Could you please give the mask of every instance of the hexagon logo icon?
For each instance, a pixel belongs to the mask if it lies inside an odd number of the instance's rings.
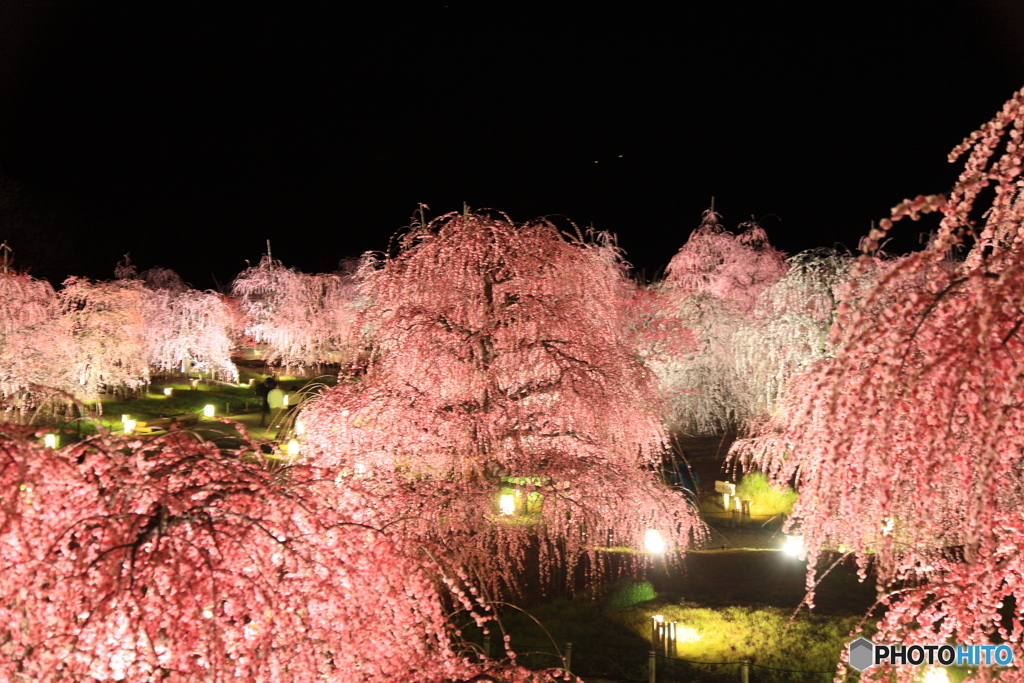
[[[869,640],[861,637],[848,644],[849,655],[848,660],[850,666],[859,671],[863,671],[874,664],[874,644]]]

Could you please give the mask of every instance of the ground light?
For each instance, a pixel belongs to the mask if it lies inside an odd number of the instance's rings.
[[[501,494],[499,506],[501,513],[505,515],[511,515],[515,513],[516,508],[514,495],[510,494]]]
[[[173,388],[164,388],[163,390],[163,394],[168,397],[172,396],[173,392]]]
[[[57,448],[57,435],[50,433],[44,436],[44,445],[49,448]]]
[[[648,529],[645,534],[644,545],[646,552],[659,554],[664,552],[666,548],[665,543],[660,531]]]
[[[946,669],[943,667],[928,667],[925,671],[924,675],[922,679],[922,683],[949,683],[949,678]]]
[[[286,448],[286,452],[288,456],[293,457],[300,455],[300,445],[298,441],[294,439],[292,439],[287,442]]]
[[[135,429],[137,424],[135,420],[129,419],[123,419],[123,429],[125,434],[131,434]]]
[[[213,404],[207,404],[204,408],[203,413],[205,417],[212,418],[215,414],[215,409]]]
[[[788,536],[787,534],[783,550],[784,552],[795,557],[799,556],[803,553],[804,547],[803,537],[798,535]]]

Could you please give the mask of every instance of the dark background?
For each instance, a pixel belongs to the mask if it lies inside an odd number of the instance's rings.
[[[200,289],[226,284],[272,241],[275,258],[306,271],[331,271],[342,258],[386,247],[389,234],[407,224],[420,201],[435,215],[469,206],[498,208],[520,221],[552,213],[617,234],[631,261],[649,274],[664,266],[694,228],[713,195],[729,227],[755,216],[785,252],[840,242],[854,248],[872,221],[906,196],[947,191],[958,171],[944,159],[951,148],[988,118],[1024,83],[1024,1],[775,3],[505,2],[442,0],[431,2],[110,2],[55,0],[0,3],[0,235],[16,249],[17,264],[57,283],[70,273],[106,279],[126,251],[140,267],[170,266]],[[899,224],[891,252],[915,247],[925,225]]]

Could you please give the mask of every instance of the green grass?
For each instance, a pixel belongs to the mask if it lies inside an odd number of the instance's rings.
[[[861,618],[854,614],[830,615],[811,613],[805,610],[793,616],[793,608],[758,604],[710,607],[666,593],[655,594],[654,586],[647,581],[625,580],[584,593],[571,600],[558,600],[529,608],[527,613],[507,608],[500,611],[501,629],[511,637],[510,646],[520,655],[516,660],[534,669],[561,665],[553,655],[571,641],[573,645],[573,672],[581,676],[646,680],[652,617],[660,614],[665,621],[676,621],[679,637],[677,657],[706,665],[663,660],[661,666],[686,668],[686,680],[711,680],[723,674],[736,681],[735,665],[722,664],[746,659],[754,664],[805,672],[827,672],[810,675],[810,679],[827,681],[835,670],[841,652]],[[784,680],[786,676],[763,669],[757,669],[756,681]]]
[[[757,472],[750,472],[743,477],[736,489],[736,494],[740,499],[751,499],[751,515],[773,515],[784,514],[789,515],[798,497],[797,493],[788,487],[784,489],[772,486],[768,482],[764,474]]]

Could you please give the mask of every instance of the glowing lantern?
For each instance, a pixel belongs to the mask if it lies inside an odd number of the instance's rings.
[[[135,420],[127,419],[123,421],[124,434],[128,434],[133,433],[135,429],[137,424]]]
[[[941,667],[928,667],[926,670],[921,683],[949,683],[949,678],[945,668]]]
[[[664,552],[666,548],[664,540],[659,531],[648,529],[645,534],[644,547],[647,552],[659,554]]]
[[[287,442],[286,448],[286,452],[288,456],[294,457],[299,455],[300,451],[300,447],[299,442],[294,439],[292,439]]]
[[[305,434],[305,423],[302,419],[297,419],[295,423],[295,434],[300,436]]]
[[[793,536],[786,536],[785,544],[783,550],[788,554],[795,557],[800,555],[803,553],[804,547],[803,537],[799,535],[795,535]]]
[[[124,423],[130,420],[131,418],[132,417],[128,414],[122,414],[121,419],[122,423]]]
[[[514,514],[516,510],[515,499],[512,494],[502,494],[500,498],[500,512],[505,515],[510,515]]]
[[[57,436],[53,433],[44,435],[44,445],[49,448],[57,448]]]
[[[191,389],[196,390],[198,389],[199,381],[198,379],[191,379],[190,382]]]
[[[215,411],[214,405],[208,403],[204,408],[203,413],[205,417],[214,417]]]
[[[283,397],[282,402],[282,406],[286,407],[289,406],[289,396],[290,395],[286,394]]]
[[[173,392],[173,388],[164,388],[163,390],[163,394],[168,397],[172,396]]]

